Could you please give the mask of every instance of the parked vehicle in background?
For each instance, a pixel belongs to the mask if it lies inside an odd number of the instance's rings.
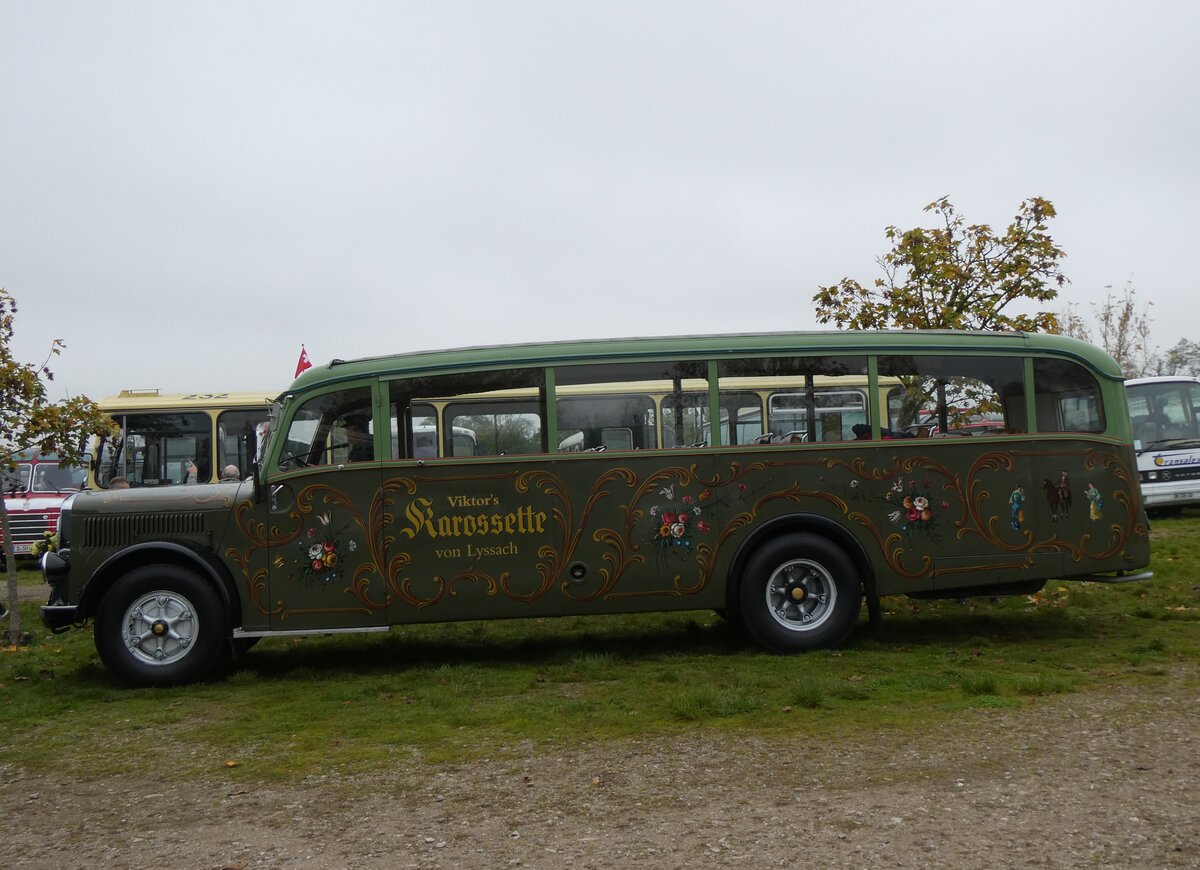
[[[42,619],[55,632],[94,619],[97,651],[108,668],[128,684],[158,685],[200,678],[221,658],[263,637],[380,631],[408,623],[718,608],[767,649],[792,653],[840,644],[857,624],[864,598],[873,622],[882,618],[881,596],[1029,595],[1053,579],[1122,582],[1149,578],[1149,527],[1141,505],[1123,380],[1114,359],[1087,343],[1054,335],[907,331],[709,336],[538,344],[417,353],[330,363],[305,370],[279,399],[255,473],[241,484],[82,493],[64,508],[59,552],[42,560],[50,594]],[[1003,433],[984,437],[894,438],[933,407],[940,422],[994,409],[1003,417]]]
[[[941,428],[936,414],[931,414],[924,417],[921,422],[906,426],[905,431],[915,437],[938,437],[943,436],[954,437],[1005,434],[1006,424],[1003,414],[987,413],[985,414],[974,414],[958,418],[950,414],[946,429]]]
[[[157,389],[127,390],[96,403],[119,425],[119,434],[111,439],[101,439],[93,445],[89,481],[92,489],[108,489],[113,478],[123,478],[133,488],[190,483],[211,483],[219,481],[226,466],[235,466],[241,476],[247,475],[254,459],[252,443],[266,422],[275,393],[215,393],[163,394]]]
[[[1126,380],[1126,390],[1143,501],[1147,509],[1159,513],[1177,513],[1185,506],[1200,505],[1200,379],[1189,377],[1152,377]]]
[[[62,503],[69,495],[82,489],[86,480],[86,469],[79,467],[62,467],[56,454],[41,454],[37,449],[27,449],[9,455],[15,466],[12,470],[0,470],[5,505],[13,538],[14,554],[18,557],[34,556],[34,547],[44,541],[46,533],[55,531]],[[5,559],[0,550],[0,564]]]

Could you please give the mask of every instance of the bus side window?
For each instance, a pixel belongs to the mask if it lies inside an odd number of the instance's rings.
[[[558,451],[635,450],[693,446],[711,440],[705,431],[708,425],[708,363],[687,360],[632,363],[603,363],[587,365],[566,365],[555,368],[556,409],[559,431]],[[660,442],[659,419],[662,423],[662,437]]]
[[[919,435],[921,428],[927,429],[924,437],[961,438],[986,430],[992,434],[1005,430],[1019,430],[1026,426],[1024,408],[1025,387],[1023,362],[1016,357],[936,355],[886,356],[878,358],[879,377],[898,380],[899,385],[888,392],[886,429]]]
[[[308,466],[341,464],[346,462],[359,461],[369,454],[350,431],[354,427],[365,428],[370,433],[371,393],[370,387],[357,387],[315,397],[301,405],[292,416],[284,446],[279,458],[280,471]]]
[[[538,369],[504,369],[465,376],[456,374],[413,377],[395,380],[387,384],[393,429],[393,459],[423,459],[541,453],[546,447],[544,370]]]
[[[628,396],[576,396],[559,398],[557,405],[560,441],[558,448],[560,452],[586,452],[601,449],[625,450],[653,448],[657,446],[653,401],[649,395],[632,395]]]
[[[867,357],[854,353],[842,355],[786,356],[751,357],[719,361],[718,366],[718,400],[723,412],[726,407],[738,407],[738,438],[730,443],[782,444],[841,441],[853,438],[853,424],[866,422],[868,410],[866,390]]]

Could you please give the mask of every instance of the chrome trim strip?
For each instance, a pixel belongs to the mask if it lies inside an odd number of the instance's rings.
[[[382,632],[387,632],[391,630],[391,626],[374,626],[347,628],[304,629],[294,630],[271,630],[247,631],[240,628],[235,628],[232,633],[233,639],[255,637],[261,638],[268,637],[347,634]]]

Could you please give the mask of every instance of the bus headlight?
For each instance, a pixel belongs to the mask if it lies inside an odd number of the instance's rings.
[[[49,604],[62,604],[66,603],[67,584],[69,572],[69,559],[70,555],[68,550],[61,550],[57,551],[48,551],[41,556],[41,566],[44,582],[50,586],[51,590]]]

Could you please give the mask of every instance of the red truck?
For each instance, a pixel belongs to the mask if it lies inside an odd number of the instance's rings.
[[[11,455],[12,469],[0,471],[5,506],[13,539],[14,554],[18,557],[32,556],[34,545],[45,540],[45,532],[54,532],[62,503],[69,495],[83,489],[86,478],[86,467],[65,468],[60,466],[58,457],[53,454],[41,454],[37,449],[27,449]],[[0,549],[0,564],[5,557]]]

